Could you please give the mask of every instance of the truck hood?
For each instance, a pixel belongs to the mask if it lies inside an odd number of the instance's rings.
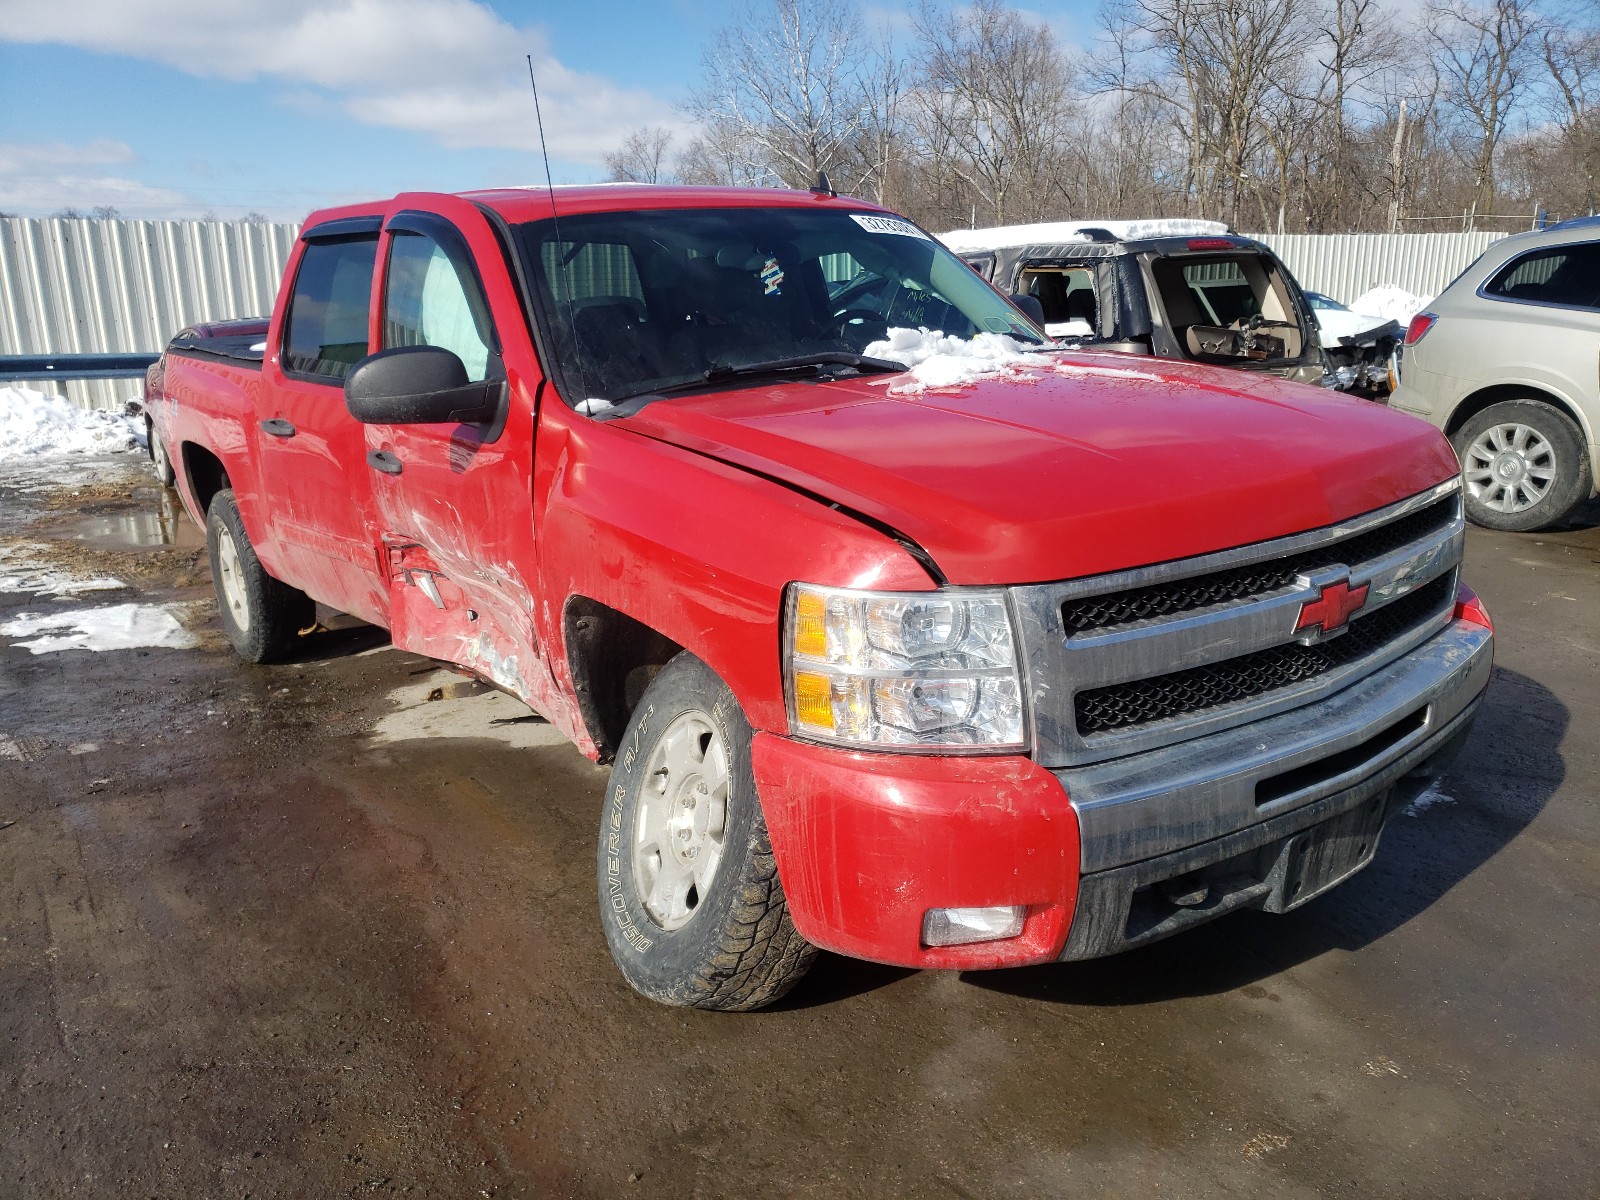
[[[784,384],[657,401],[618,422],[631,430],[768,476],[854,510],[915,540],[953,584],[1022,584],[1095,574],[1225,549],[1327,525],[1408,497],[1458,472],[1450,446],[1434,427],[1369,402],[1242,372],[1100,355],[1075,355],[939,392],[908,393],[905,375]]]

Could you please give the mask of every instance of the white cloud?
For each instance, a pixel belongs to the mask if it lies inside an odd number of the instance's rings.
[[[137,157],[127,144],[99,138],[83,146],[64,143],[0,143],[0,211],[47,214],[69,206],[83,211],[106,205],[129,210],[129,215],[142,208],[169,210],[188,200],[179,192],[154,188],[106,172],[104,168],[128,165]]]
[[[117,173],[116,168],[136,165],[137,155],[127,144],[103,138],[87,143],[0,143],[0,212],[46,217],[67,208],[86,214],[99,207],[110,206],[126,218],[165,218],[198,217],[211,212],[225,218],[241,218],[247,211],[260,210],[274,220],[299,221],[309,205],[298,196],[281,196],[282,203],[250,196],[252,203],[215,203],[176,189],[151,186]],[[316,194],[318,203],[330,203],[339,198]]]
[[[670,105],[642,89],[625,88],[603,77],[571,71],[555,58],[539,28],[514,26],[473,0],[107,0],[0,0],[0,40],[60,44],[157,61],[194,76],[281,83],[298,104],[321,93],[360,121],[428,134],[448,146],[532,151],[539,145],[524,54],[533,54],[552,157],[595,166],[636,127],[649,124],[684,130],[686,124]]]

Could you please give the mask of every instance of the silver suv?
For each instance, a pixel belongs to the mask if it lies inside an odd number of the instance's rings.
[[[1589,217],[1497,241],[1412,321],[1406,335],[1399,385],[1390,403],[1435,424],[1449,435],[1463,466],[1467,516],[1477,524],[1501,530],[1529,531],[1557,524],[1595,492],[1596,431],[1600,426],[1600,218]]]

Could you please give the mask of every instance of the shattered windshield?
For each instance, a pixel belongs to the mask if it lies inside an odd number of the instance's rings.
[[[890,329],[925,329],[964,339],[985,332],[1004,334],[1030,345],[1046,345],[1042,335],[958,258],[910,223],[878,213],[776,207],[609,212],[533,222],[518,227],[521,246],[535,283],[537,315],[560,392],[572,404],[618,402],[629,397],[702,385],[729,386],[730,377],[759,380],[762,370],[795,370],[809,364],[835,372],[886,367],[862,356],[869,346],[886,338]]]

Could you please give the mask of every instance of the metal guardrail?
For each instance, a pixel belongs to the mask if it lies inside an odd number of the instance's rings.
[[[14,355],[0,356],[0,384],[25,381],[142,378],[149,367],[158,360],[159,355],[146,353],[84,353],[47,355]]]

